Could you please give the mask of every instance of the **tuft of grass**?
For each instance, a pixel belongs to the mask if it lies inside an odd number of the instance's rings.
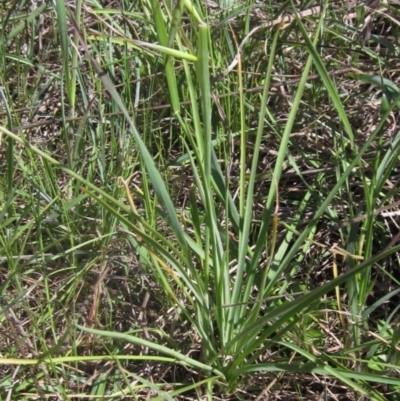
[[[396,75],[398,47],[390,24],[399,13],[391,4],[373,9],[371,34],[366,42],[359,16],[371,10],[351,10],[326,2],[300,7],[295,1],[264,5],[182,0],[120,2],[119,6],[81,0],[72,6],[59,1],[35,8],[23,3],[6,3],[0,11],[2,18],[0,64],[2,123],[0,130],[2,174],[0,178],[0,274],[1,310],[0,391],[4,399],[60,398],[95,399],[217,399],[312,398],[316,393],[331,398],[390,400],[399,389],[398,264],[398,235],[391,206],[398,207],[398,183],[399,135],[395,124],[400,100]]]

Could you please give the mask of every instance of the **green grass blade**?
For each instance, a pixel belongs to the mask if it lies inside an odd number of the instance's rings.
[[[93,329],[89,328],[76,324],[77,328],[88,333],[106,337],[116,338],[139,346],[146,347],[154,351],[159,352],[171,357],[175,358],[184,365],[193,367],[201,370],[210,374],[215,374],[224,379],[224,374],[215,369],[198,361],[180,353],[164,346],[157,344],[156,343],[127,334],[123,333],[113,332]]]
[[[154,189],[165,211],[167,217],[184,250],[188,249],[187,248],[181,224],[178,219],[173,205],[164,182],[154,163],[154,161],[140,135],[139,134],[133,121],[120,96],[110,78],[104,72],[94,59],[90,57],[91,62],[103,84],[128,121],[131,130],[138,144],[141,154]],[[75,28],[79,36],[80,43],[87,51],[90,54],[89,50],[77,26],[75,24]]]
[[[353,147],[355,146],[353,131],[339,96],[337,89],[329,75],[321,58],[316,49],[317,40],[316,40],[312,43],[296,11],[295,12],[297,24],[313,60],[313,62],[323,82],[334,105],[338,113],[338,115],[343,124],[345,130]],[[325,2],[324,8],[321,13],[320,25],[315,38],[317,39],[320,31],[328,2]],[[294,11],[295,7],[292,1]]]

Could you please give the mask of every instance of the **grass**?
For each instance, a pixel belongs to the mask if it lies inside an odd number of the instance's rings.
[[[399,111],[397,22],[400,14],[393,2],[352,8],[330,3],[267,2],[259,6],[247,1],[213,3],[199,0],[118,2],[78,1],[70,6],[59,0],[39,6],[13,2],[2,4],[0,75],[1,115],[0,283],[1,305],[0,393],[7,400],[42,399],[263,400],[268,399],[399,400],[399,238],[395,215],[399,197],[397,168],[400,151],[397,124]]]

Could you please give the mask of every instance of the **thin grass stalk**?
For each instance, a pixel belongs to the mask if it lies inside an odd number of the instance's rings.
[[[162,345],[127,334],[123,333],[106,331],[92,329],[76,324],[76,327],[81,330],[96,335],[120,339],[140,346],[146,347],[153,350],[164,354],[168,356],[173,357],[178,361],[184,365],[199,369],[210,374],[215,374],[224,380],[224,374],[216,369],[208,365],[202,363],[196,360]]]
[[[237,76],[239,96],[239,102],[240,108],[239,112],[240,126],[240,162],[239,185],[239,212],[242,219],[245,215],[246,187],[247,159],[247,151],[246,147],[247,139],[244,102],[245,103],[243,86],[242,67],[242,63],[241,59],[240,52],[238,52],[238,69]],[[239,242],[242,242],[243,229],[241,229],[239,233]],[[247,237],[243,239],[247,244]],[[253,156],[253,160],[256,158]]]
[[[77,33],[75,31],[73,39],[74,46],[72,48],[71,72],[70,79],[70,84],[68,89],[70,106],[71,107],[70,114],[71,118],[75,117],[76,90],[77,84],[78,59],[78,54],[77,50],[79,42],[79,38]],[[78,27],[82,26],[81,25],[82,0],[76,0],[75,7],[75,20]]]
[[[182,118],[180,114],[177,114],[176,117],[185,135],[183,139],[185,148],[189,157],[196,186],[200,198],[204,204],[206,203],[207,191],[205,184],[207,180],[204,168],[204,164],[199,161],[204,160],[205,148],[199,108],[198,109],[197,92],[193,82],[191,68],[186,60],[182,60],[185,72],[186,80],[189,93],[189,98],[191,102],[191,116],[194,127],[194,135],[191,129]],[[202,253],[196,252],[200,261],[202,270],[198,273],[198,268],[190,264],[191,273],[202,295],[202,299],[197,299],[197,305],[205,310],[209,310],[208,301],[208,290],[205,284],[203,272],[209,269],[209,260],[206,261],[206,253],[203,247],[203,241],[200,226],[197,229],[200,241],[199,246],[201,245]],[[178,44],[181,49],[182,46],[179,37],[177,37]],[[187,146],[186,140],[190,143],[191,149]],[[190,239],[187,236],[187,241]],[[208,272],[205,276],[208,277]],[[193,158],[191,152],[193,152]]]
[[[213,147],[211,150],[211,166],[213,185],[214,190],[217,192],[217,195],[221,202],[228,203],[229,206],[227,211],[229,220],[232,225],[233,230],[238,234],[240,229],[240,216],[236,206],[230,193],[225,176],[222,172],[217,156]]]
[[[211,129],[210,125],[211,107],[209,95],[208,48],[203,56],[203,50],[209,39],[209,32],[203,32],[203,41],[199,46],[199,60],[202,56],[202,65],[197,64],[197,71],[201,92],[201,99],[206,99],[206,104],[202,103],[202,115],[206,116],[206,122],[201,123],[200,115],[197,104],[197,92],[193,84],[191,72],[187,62],[183,59],[183,63],[191,101],[191,116],[194,126],[194,136],[185,122],[177,114],[177,118],[185,132],[187,140],[191,144],[194,157],[193,159],[190,151],[187,147],[187,152],[190,159],[197,189],[203,203],[210,212],[207,216],[206,226],[212,227],[210,233],[215,236],[213,249],[221,249],[222,256],[222,246],[221,239],[216,234],[219,230],[215,216],[214,205],[212,201],[212,187],[217,188],[214,177],[216,176],[215,168],[216,158],[211,139]],[[229,294],[229,277],[228,270],[223,265],[218,252],[210,251],[210,246],[207,242],[205,246],[204,257],[201,262],[203,269],[201,276],[196,280],[198,285],[203,289],[204,299],[200,304],[203,309],[199,311],[203,315],[203,321],[210,320],[210,307],[208,289],[208,283],[210,275],[210,267],[213,266],[213,286],[216,299],[216,320],[220,330],[222,344],[226,341],[222,325],[226,318],[227,309],[223,307]],[[208,324],[209,331],[204,332],[206,342],[208,333],[208,342],[214,343],[212,324],[211,320]],[[204,125],[209,127],[207,135]],[[181,43],[178,35],[177,40],[181,48]],[[203,241],[199,241],[199,245],[203,246]],[[196,230],[200,233],[200,226]],[[209,257],[210,252],[213,259]],[[197,159],[197,166],[194,164]],[[215,345],[211,346],[215,349]]]
[[[160,252],[166,259],[170,261],[173,266],[188,265],[188,262],[179,250],[177,249],[161,235],[156,232],[139,216],[135,216],[141,223],[146,226],[147,230],[152,231],[152,235],[151,237],[141,231],[135,223],[120,214],[116,209],[121,209],[132,215],[132,211],[127,207],[119,202],[107,193],[86,180],[68,168],[61,165],[54,159],[46,153],[35,147],[20,137],[10,132],[2,127],[0,127],[0,131],[11,137],[17,142],[22,144],[52,164],[53,168],[60,169],[67,173],[69,175],[81,182],[87,187],[100,194],[102,198],[100,198],[89,191],[82,188],[82,189],[104,207],[106,208],[117,217],[119,221],[127,226],[132,231],[136,234],[142,237],[145,243],[149,244],[151,248]],[[187,277],[187,284],[191,289],[196,296],[197,299],[202,299],[197,292],[196,288],[191,286],[191,280]],[[170,258],[173,256],[166,250],[169,249],[174,252],[176,256],[183,259],[179,262]],[[102,200],[107,199],[114,207]],[[184,277],[186,275],[185,271],[181,271]],[[158,238],[158,240],[154,240],[153,237]]]
[[[237,351],[243,359],[253,351],[253,348],[257,348],[264,343],[272,332],[284,326],[292,317],[296,317],[301,312],[305,313],[309,310],[312,310],[314,304],[323,296],[330,291],[334,291],[335,287],[340,285],[360,273],[366,268],[391,254],[400,250],[400,245],[380,253],[374,256],[370,259],[358,265],[352,270],[347,272],[340,276],[300,297],[293,301],[289,301],[274,309],[268,312],[252,325],[247,328],[240,333],[232,340],[232,344],[228,344],[227,347],[250,336],[258,335],[267,325],[270,321],[274,323],[261,334],[253,344],[253,347],[243,348]]]
[[[310,54],[306,64],[305,68],[293,105],[291,113],[289,117],[281,143],[280,151],[278,157],[274,173],[274,175],[279,182],[281,168],[286,151],[287,144],[296,113],[301,99],[305,84],[312,62],[312,55]],[[261,230],[260,236],[266,236],[266,222],[269,222],[272,211],[272,202],[274,201],[275,187],[271,186],[263,219],[263,224]],[[285,259],[281,262],[284,266],[288,264],[301,244],[309,234],[313,225],[311,223],[301,234],[289,252]],[[314,221],[315,221],[322,215],[334,196],[335,192],[333,191],[317,212]],[[258,258],[255,257],[260,254],[262,249],[262,244],[258,242],[254,254],[253,263],[258,262]],[[353,160],[352,167],[347,170],[346,177],[351,173],[352,169],[358,162],[358,160]],[[336,191],[341,187],[346,178],[342,177],[342,181],[335,186]],[[317,29],[317,33],[315,43],[318,37],[318,33],[322,23],[322,17]],[[367,145],[363,148],[367,149]],[[240,345],[239,348],[243,348]]]
[[[7,149],[6,158],[7,162],[6,175],[8,193],[12,193],[15,184],[14,181],[14,167],[15,169],[14,160],[14,139],[10,137],[6,138],[7,145]],[[10,131],[12,131],[12,117],[11,112],[8,101],[3,89],[0,87],[0,95],[3,101],[4,107],[6,112],[7,122],[7,126]],[[2,135],[0,137],[0,145],[3,140]],[[2,61],[4,65],[6,61],[3,59]]]
[[[186,9],[192,16],[196,21],[200,25],[204,23],[204,22],[196,8],[190,0],[183,0],[184,6]],[[197,7],[200,9],[203,8],[198,3]]]
[[[377,136],[382,130],[388,115],[384,116],[366,142],[361,148],[353,160],[348,166],[336,184],[316,212],[313,218],[307,227],[305,227],[298,237],[296,241],[290,249],[281,263],[286,265],[294,258],[295,254],[306,238],[312,228],[327,209],[337,193],[347,181],[353,170],[360,162],[363,155]]]
[[[172,110],[174,114],[180,114],[180,109],[179,94],[178,94],[176,77],[174,69],[173,58],[164,55],[165,68],[165,72],[168,88],[168,92],[170,96]],[[151,0],[152,10],[153,16],[155,23],[156,31],[158,36],[159,42],[162,46],[168,47],[168,37],[163,17],[160,6],[160,2],[157,0]]]
[[[205,262],[204,283],[208,287],[210,276],[210,258],[212,259],[214,280],[212,287],[214,291],[214,296],[218,299],[217,304],[221,305],[225,294],[218,292],[221,287],[221,277],[223,270],[228,268],[224,264],[223,240],[221,237],[221,229],[216,214],[216,210],[211,186],[212,180],[211,169],[212,171],[212,155],[213,149],[211,135],[211,110],[210,87],[208,43],[209,37],[209,29],[207,25],[199,25],[199,45],[198,62],[196,66],[201,93],[201,97],[203,120],[203,138],[205,151],[204,156],[204,160],[199,162],[204,164],[204,171],[205,175],[203,184],[205,193],[205,206],[206,212],[205,216],[206,220],[205,227]],[[212,319],[208,309],[205,313],[209,320],[209,327],[212,328]],[[209,353],[207,343],[205,343],[204,352],[208,353],[207,359],[215,356]]]
[[[67,11],[65,3],[63,0],[56,0],[55,4],[56,10],[58,29],[60,39],[61,49],[62,67],[61,92],[62,93],[66,92],[68,100],[68,104],[72,107],[71,112],[72,112],[71,116],[74,116],[75,95],[76,89],[71,87],[76,85],[76,69],[75,72],[75,80],[72,80],[72,74],[69,63],[70,56],[69,51],[69,43],[67,23]],[[64,97],[62,96],[60,100],[61,101],[62,117],[64,130],[64,143],[66,148],[66,152],[68,160],[68,164],[71,168],[73,166],[72,153],[70,147],[70,140],[67,129],[68,125],[66,121],[66,106]],[[73,52],[77,53],[74,46]],[[71,197],[71,191],[67,196]]]
[[[69,54],[68,38],[67,25],[67,18],[66,20],[67,11],[63,0],[56,0],[55,4],[56,8],[58,30],[60,37],[61,52],[62,56],[63,68],[63,74],[65,82],[67,89],[67,93],[69,96],[70,92],[69,91],[71,87],[70,82],[70,77]],[[70,103],[73,104],[73,99],[69,99]]]
[[[178,0],[176,5],[173,11],[171,20],[170,31],[167,46],[171,48],[173,47],[173,43],[175,39],[175,37],[178,32],[179,27],[181,22],[182,15],[184,7],[184,0]]]
[[[202,112],[202,133],[203,131],[202,140],[204,143],[204,150],[203,159],[197,161],[204,166],[204,180],[203,182],[205,194],[206,222],[205,229],[205,253],[204,274],[205,284],[208,286],[210,272],[209,270],[210,264],[209,257],[218,255],[218,251],[214,237],[214,226],[216,222],[211,187],[211,150],[212,146],[211,131],[211,110],[210,87],[208,64],[209,63],[208,40],[209,30],[206,25],[199,25],[199,39],[198,60],[196,64],[196,68],[200,89]],[[214,256],[213,261],[215,267],[217,260]]]
[[[274,180],[277,184],[280,179],[283,163],[286,156],[289,138],[300,103],[309,72],[312,64],[312,58],[309,56],[303,72],[302,78],[299,85],[284,132],[281,143],[273,174]],[[250,271],[254,272],[257,270],[261,253],[264,248],[268,230],[270,225],[273,207],[276,197],[276,185],[271,185],[262,218],[262,222],[258,239],[251,262]],[[266,101],[268,97],[268,91],[270,82],[271,76],[273,58],[271,57],[267,72],[264,89],[262,109],[262,120],[260,114],[257,137],[259,139],[262,134],[262,130],[264,126],[264,121],[266,106]],[[242,262],[238,264],[239,280],[244,271],[245,256],[244,250],[240,250],[239,254]],[[240,287],[234,288],[235,294],[232,298],[232,303],[239,303],[238,298]],[[254,186],[255,174],[254,165],[252,166],[253,184]],[[279,29],[274,38],[275,45],[274,50],[276,50],[276,43]],[[243,249],[246,244],[242,243],[238,245]],[[248,218],[248,226],[250,226],[251,214]],[[255,152],[259,148],[260,144],[255,146]],[[250,183],[248,193],[252,194]],[[248,195],[249,202],[252,202],[251,195]],[[251,203],[247,203],[251,212]],[[237,314],[236,321],[241,317]],[[252,316],[254,320],[256,315]],[[264,277],[264,283],[266,278]]]
[[[293,103],[289,117],[284,130],[273,174],[274,180],[277,184],[279,183],[282,171],[283,164],[286,157],[289,140],[290,136],[300,104],[313,60],[312,55],[310,54],[304,67],[303,73]],[[256,270],[265,243],[264,239],[266,238],[270,224],[273,211],[274,210],[273,205],[276,199],[276,185],[271,185],[268,195],[265,208],[263,214],[259,237],[261,239],[257,242],[251,262],[251,270]],[[317,27],[314,41],[314,45],[318,44],[319,35],[323,22],[323,15],[321,15],[320,21]],[[265,284],[266,277],[262,278]],[[265,294],[261,294],[262,298]],[[308,232],[304,237],[305,238]]]
[[[12,40],[27,27],[28,24],[33,21],[44,12],[49,5],[45,2],[37,8],[28,15],[22,19],[22,21],[14,28],[9,33],[6,37],[7,42],[10,42]],[[7,16],[2,23],[3,27],[7,25],[8,22],[16,8],[20,4],[17,2],[10,2],[11,6],[8,11]],[[6,29],[3,29],[3,32],[6,32]]]
[[[290,0],[294,11],[298,27],[301,33],[309,51],[313,58],[314,64],[323,82],[338,113],[339,118],[342,122],[352,147],[355,146],[353,130],[348,119],[335,85],[330,77],[322,60],[316,49],[317,42],[316,40],[312,43],[305,29],[300,17],[292,0]],[[321,7],[321,15],[318,32],[315,36],[316,39],[319,38],[319,33],[322,29],[323,21],[322,17],[325,15],[329,2],[325,0],[323,7]]]
[[[239,244],[239,258],[244,266],[247,252],[246,253],[244,246],[248,241],[253,210],[254,192],[255,184],[262,139],[264,134],[265,118],[270,87],[278,40],[280,35],[280,30],[276,29],[271,46],[270,51],[269,60],[265,76],[263,93],[261,101],[256,138],[253,157],[249,179],[248,179],[246,200],[243,228],[244,237],[243,242]],[[254,283],[256,270],[250,267],[249,271],[247,272],[248,276],[243,298],[241,301],[245,303],[248,302]],[[256,302],[253,307],[252,318],[250,317],[250,321],[257,319],[258,313],[261,307],[261,303]],[[261,280],[261,283],[255,283],[259,288],[258,299],[260,300],[264,293],[265,282],[266,278]],[[238,318],[242,319],[247,310],[244,305],[240,311]],[[271,185],[275,184],[274,178]],[[250,256],[253,256],[251,251]]]
[[[247,139],[245,115],[245,103],[242,72],[242,64],[240,52],[238,54],[238,71],[237,75],[238,79],[239,101],[240,109],[239,113],[240,125],[240,161],[239,184],[239,214],[241,218],[239,233],[239,243],[238,264],[233,291],[232,302],[235,303],[239,301],[245,302],[249,294],[245,294],[243,298],[239,295],[243,290],[242,286],[244,273],[246,270],[246,258],[248,249],[248,244],[250,221],[245,219],[252,214],[252,205],[250,210],[246,210],[246,194],[251,197],[249,188],[246,193],[247,182],[246,184],[247,162],[247,151],[246,147]],[[233,328],[238,322],[247,309],[247,304],[239,307],[232,307],[233,317],[232,324],[230,332],[233,334]],[[255,153],[252,160],[258,160],[258,153],[256,149],[257,145],[255,145]],[[247,280],[251,280],[250,276]],[[227,319],[230,320],[230,315]]]
[[[192,279],[183,267],[189,265],[188,261],[184,259],[182,255],[180,255],[178,251],[175,257],[168,249],[172,250],[174,249],[173,245],[169,242],[163,245],[159,243],[161,241],[157,241],[152,238],[157,236],[155,230],[152,231],[152,236],[150,236],[139,228],[136,223],[118,213],[116,210],[94,194],[86,190],[88,194],[112,214],[123,224],[136,235],[140,236],[145,245],[148,252],[152,252],[156,251],[163,256],[165,260],[169,262],[174,269],[181,275],[187,286],[193,294],[197,302],[201,302],[202,298],[198,291],[198,286],[192,282]],[[141,225],[145,225],[145,221],[140,220]],[[180,261],[176,257],[178,257],[182,258]],[[164,267],[168,270],[167,266]]]
[[[217,352],[216,340],[214,336],[214,325],[212,317],[211,319],[210,309],[213,303],[209,293],[208,278],[205,274],[209,274],[210,267],[213,267],[213,272],[216,268],[212,265],[207,269],[203,267],[199,272],[196,266],[190,265],[191,271],[197,290],[202,294],[202,298],[197,300],[195,304],[195,316],[197,321],[195,326],[202,340],[202,358],[209,361],[210,355],[215,356]],[[194,174],[199,183],[201,188],[205,180],[201,180],[197,173],[194,159],[188,149],[188,154],[190,159]],[[201,255],[196,251],[197,255],[200,256],[201,264],[203,266],[207,263],[212,263],[211,259],[206,257],[206,252],[204,251]],[[203,250],[202,244],[203,240],[203,237],[200,233],[200,242],[201,250]],[[199,226],[198,230],[201,234],[201,229]]]
[[[230,280],[228,268],[229,264],[229,260],[225,265],[223,261],[216,264],[209,259],[206,260],[206,252],[204,251],[201,256],[198,252],[196,252],[200,257],[202,267],[207,263],[211,263],[212,265],[215,299],[216,307],[215,314],[215,318],[221,334],[221,343],[226,343],[227,339],[224,324],[226,320],[228,310],[223,306],[229,304],[229,292]],[[192,169],[201,199],[205,200],[205,193],[203,185],[206,179],[203,179],[204,175],[204,170],[202,164],[199,162],[199,167],[201,178],[197,172],[194,158],[192,158],[189,148],[186,148],[191,161]],[[195,276],[197,276],[196,283],[203,288],[204,298],[208,303],[208,288],[203,280],[204,274],[202,274],[200,278],[195,269]],[[203,238],[201,229],[199,223],[196,224],[194,220],[193,222],[197,228],[198,245],[203,248]],[[193,197],[193,191],[191,191],[191,209],[193,210],[192,215],[198,215],[196,201]],[[210,315],[210,309],[203,302],[198,306],[203,305],[202,314]],[[197,160],[201,160],[196,145],[193,146],[194,153]],[[213,337],[208,339],[212,344],[215,340]],[[198,222],[198,218],[194,219]],[[208,332],[212,333],[213,331]]]
[[[183,231],[180,223],[176,215],[175,209],[162,178],[154,163],[154,161],[142,139],[137,130],[135,125],[128,112],[122,100],[109,77],[105,74],[97,63],[93,58],[90,58],[91,62],[104,85],[127,120],[129,124],[132,133],[138,144],[146,169],[148,173],[154,189],[164,209],[165,214],[175,233],[185,255],[187,255],[187,247]],[[80,34],[80,43],[87,47],[87,46]]]

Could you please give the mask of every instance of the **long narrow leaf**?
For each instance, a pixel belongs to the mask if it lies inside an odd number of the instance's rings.
[[[145,144],[140,136],[130,115],[116,89],[108,75],[103,71],[94,58],[90,57],[91,62],[103,84],[125,116],[130,126],[130,128],[138,144],[140,150],[148,173],[154,189],[161,203],[165,210],[166,215],[174,231],[177,236],[182,247],[187,251],[187,248],[181,224],[178,219],[173,205],[163,180],[155,165],[152,157],[147,149]],[[74,24],[81,44],[85,49],[89,55],[90,51],[78,27]]]
[[[215,374],[219,375],[223,380],[225,375],[212,367],[204,364],[183,354],[180,353],[169,348],[144,339],[139,338],[128,334],[116,332],[105,331],[88,328],[80,325],[76,324],[76,327],[81,330],[89,333],[101,336],[120,339],[131,343],[139,346],[146,347],[155,351],[160,352],[168,356],[176,358],[179,361],[186,366],[198,368],[203,371],[208,373]]]

